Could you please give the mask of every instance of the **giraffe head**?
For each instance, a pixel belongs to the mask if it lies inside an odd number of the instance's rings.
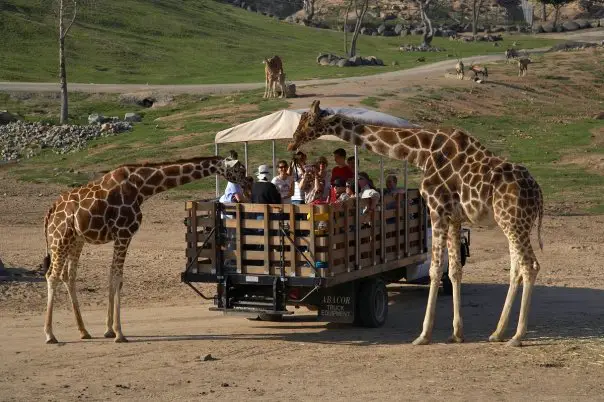
[[[235,183],[240,184],[244,186],[246,185],[246,170],[244,165],[240,161],[229,156],[223,159],[220,164],[223,169],[222,172],[223,176],[229,181]]]
[[[293,141],[289,143],[288,148],[289,151],[294,151],[300,148],[304,144],[318,138],[325,133],[325,125],[323,117],[325,116],[325,111],[322,111],[319,106],[321,101],[315,99],[312,103],[309,111],[303,113],[293,136]]]

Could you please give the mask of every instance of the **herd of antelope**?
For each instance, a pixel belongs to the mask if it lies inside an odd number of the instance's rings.
[[[277,87],[278,85],[281,98],[286,98],[287,94],[285,82],[285,75],[281,58],[277,55],[272,57],[263,59],[263,63],[265,66],[265,89],[264,98],[278,97]],[[518,76],[526,76],[528,69],[528,65],[532,63],[531,59],[528,57],[528,53],[521,57],[516,49],[513,47],[505,50],[505,55],[507,64],[515,59],[518,67]],[[481,82],[488,78],[488,70],[486,66],[482,66],[478,64],[472,63],[468,70],[473,73],[473,80],[477,82]],[[458,61],[455,67],[457,79],[463,80],[465,76],[465,67],[461,57],[458,56]],[[516,42],[512,45],[516,47]]]
[[[528,65],[532,62],[525,51],[525,56],[521,57],[516,49],[512,48],[508,48],[505,52],[506,62],[508,63],[511,61],[516,60],[518,68],[518,76],[526,76],[528,69]],[[488,76],[488,71],[487,67],[472,63],[468,70],[474,74],[473,78],[474,82],[479,80],[478,75],[482,76],[482,80],[485,80]],[[458,61],[455,67],[457,78],[463,80],[465,76],[465,67],[462,60],[458,55]]]

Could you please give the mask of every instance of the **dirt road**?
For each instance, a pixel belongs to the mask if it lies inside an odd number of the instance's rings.
[[[484,342],[496,324],[507,289],[509,259],[504,236],[496,229],[474,228],[472,239],[472,253],[465,270],[462,298],[467,343],[455,346],[443,343],[450,333],[452,309],[450,296],[439,296],[434,344],[418,348],[409,344],[419,332],[427,298],[427,288],[391,286],[389,320],[381,329],[363,329],[314,321],[313,313],[305,312],[284,323],[258,322],[211,312],[190,289],[178,281],[184,265],[184,203],[159,196],[143,206],[144,224],[134,240],[126,263],[123,308],[123,328],[131,343],[119,345],[103,338],[110,246],[85,247],[77,284],[85,322],[94,340],[80,341],[64,290],[60,288],[54,326],[59,345],[44,345],[43,319],[46,297],[45,279],[28,274],[40,263],[43,254],[42,217],[57,189],[51,186],[18,184],[3,176],[6,194],[0,197],[0,252],[11,273],[24,274],[11,282],[0,282],[0,400],[105,400],[111,398],[130,400],[245,400],[382,400],[393,399],[416,400],[493,400],[598,400],[604,392],[604,291],[602,230],[604,217],[546,217],[544,221],[545,250],[538,253],[542,268],[531,309],[527,347],[516,349]],[[518,311],[515,307],[508,336],[512,333]],[[219,360],[199,361],[208,353]]]

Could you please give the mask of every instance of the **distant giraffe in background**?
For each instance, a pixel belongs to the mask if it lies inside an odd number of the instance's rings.
[[[263,98],[277,97],[276,85],[279,84],[281,91],[280,98],[286,98],[285,85],[285,75],[281,58],[277,54],[269,59],[264,59],[262,64],[265,64],[265,92]]]

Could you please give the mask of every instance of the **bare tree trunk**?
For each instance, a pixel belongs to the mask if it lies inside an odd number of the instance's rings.
[[[60,0],[59,11],[59,49],[60,79],[61,101],[61,105],[60,124],[66,124],[68,120],[68,100],[67,85],[66,74],[65,59],[64,46],[65,42],[64,25],[64,1]]]
[[[306,21],[311,22],[314,16],[315,10],[315,1],[317,0],[305,0],[303,1],[303,5],[304,11],[306,12],[307,18],[306,16]]]
[[[430,47],[433,37],[433,33],[434,35],[432,24],[430,19],[427,14],[427,11],[432,0],[421,0],[419,3],[420,13],[423,24],[423,38],[422,47]]]
[[[477,30],[478,18],[480,13],[480,9],[482,6],[482,0],[472,0],[472,30],[473,36],[477,36]]]
[[[541,5],[541,18],[542,22],[545,22],[547,20],[546,5],[547,4],[543,3]]]
[[[559,14],[560,8],[563,6],[561,5],[555,5],[554,23],[554,27],[557,27],[557,25]]]
[[[344,22],[344,26],[343,28],[344,32],[345,46],[345,54],[348,55],[348,25],[347,27],[348,19],[348,15],[352,4],[352,0],[348,3],[348,4],[345,10]]]
[[[66,124],[68,120],[68,101],[67,82],[65,56],[65,39],[69,31],[75,20],[77,13],[77,8],[78,0],[71,0],[73,4],[72,18],[66,28],[65,25],[65,21],[66,7],[65,2],[69,0],[59,0],[59,56],[60,78],[61,102],[61,109],[60,124]]]
[[[356,55],[356,47],[357,41],[362,25],[363,20],[368,9],[369,0],[362,0],[361,9],[359,10],[357,3],[358,0],[354,0],[355,7],[357,18],[354,32],[352,37],[351,42],[349,57],[352,57]]]

